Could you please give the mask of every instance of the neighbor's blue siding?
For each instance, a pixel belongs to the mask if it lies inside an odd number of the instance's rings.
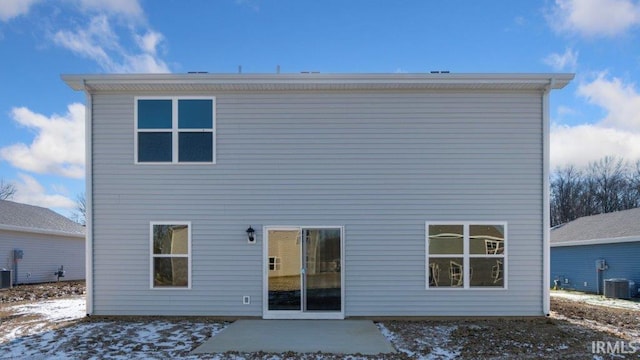
[[[560,279],[562,288],[597,293],[597,273],[595,263],[597,259],[604,259],[609,268],[601,273],[600,279],[621,278],[634,280],[636,284],[640,283],[640,242],[630,242],[626,243],[620,243],[574,246],[551,247],[551,285],[555,279]],[[599,289],[603,289],[602,283]]]

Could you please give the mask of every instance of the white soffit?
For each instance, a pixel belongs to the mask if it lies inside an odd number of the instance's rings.
[[[62,79],[74,90],[83,90],[90,93],[103,92],[188,92],[216,91],[310,91],[325,90],[338,91],[361,90],[532,90],[561,89],[573,79],[574,74],[217,74],[199,73],[197,74],[112,74],[62,75]]]

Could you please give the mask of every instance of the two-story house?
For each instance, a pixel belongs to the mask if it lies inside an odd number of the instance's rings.
[[[408,316],[537,316],[549,313],[549,227],[548,180],[549,158],[549,92],[564,87],[574,76],[570,74],[134,74],[128,75],[62,75],[71,88],[87,93],[87,313],[99,315],[193,315],[277,318],[326,318]]]

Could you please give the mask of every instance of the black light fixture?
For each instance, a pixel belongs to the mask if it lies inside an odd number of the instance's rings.
[[[250,225],[249,228],[246,230],[248,242],[251,243],[255,243],[255,231]]]

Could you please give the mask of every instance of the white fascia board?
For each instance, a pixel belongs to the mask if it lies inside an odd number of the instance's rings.
[[[604,244],[621,243],[636,242],[640,242],[640,236],[633,236],[629,237],[605,238],[596,239],[568,241],[556,243],[551,243],[551,247],[563,247],[572,246],[595,245]]]
[[[83,234],[74,233],[61,231],[35,228],[28,227],[12,226],[13,225],[0,224],[0,230],[28,233],[37,234],[57,236],[70,237],[85,239],[85,235]]]
[[[62,80],[75,90],[94,91],[122,91],[159,90],[184,90],[186,85],[205,89],[236,90],[297,90],[304,89],[315,90],[343,88],[348,90],[353,89],[384,89],[423,88],[427,89],[448,88],[475,88],[498,89],[505,88],[548,89],[550,83],[552,89],[561,89],[574,78],[574,74],[561,73],[531,74],[453,74],[449,73],[443,74],[322,74],[315,73],[303,74],[217,74],[202,73],[198,74],[91,74],[61,75]]]

